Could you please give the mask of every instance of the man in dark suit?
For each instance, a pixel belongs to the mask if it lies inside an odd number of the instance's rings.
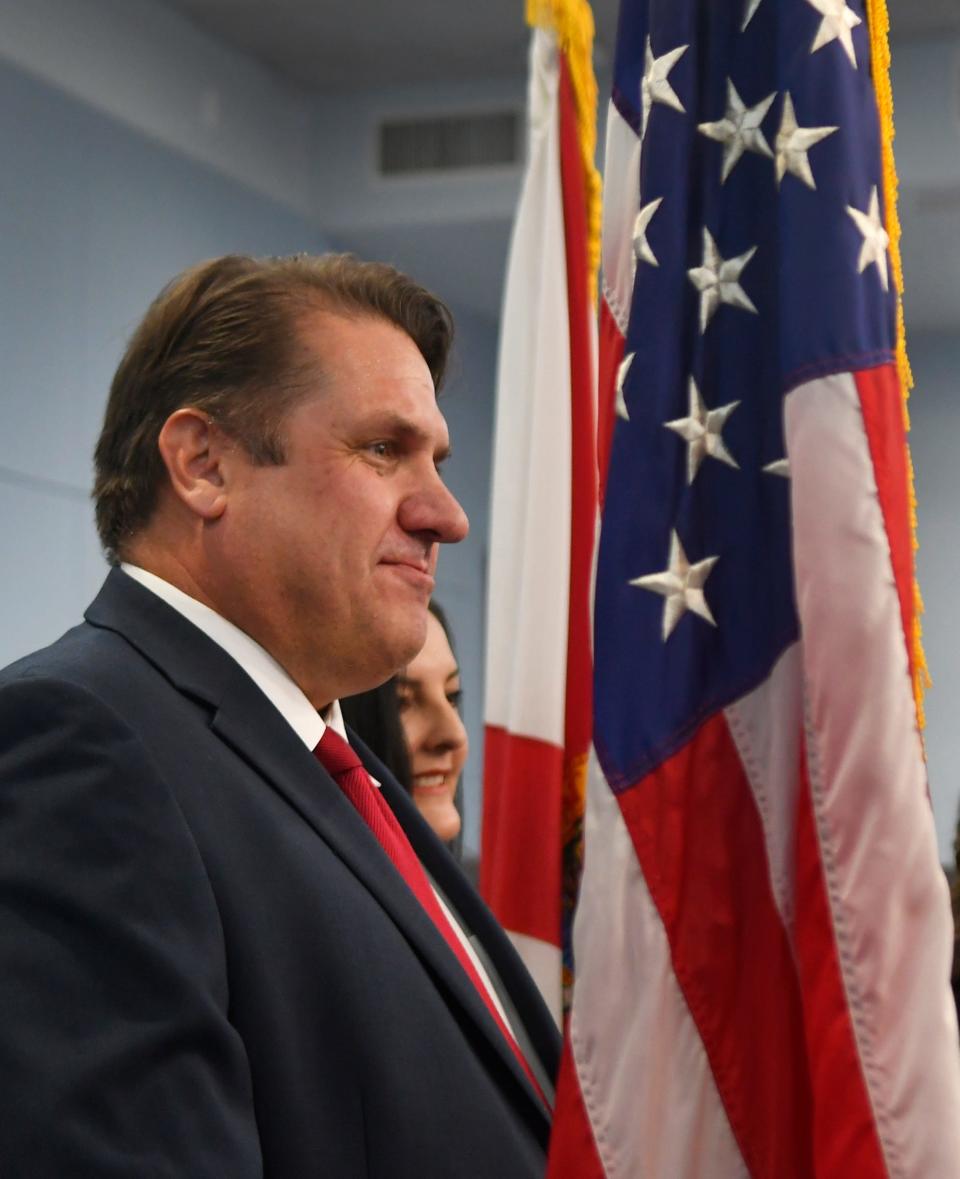
[[[10,1179],[330,1177],[527,1179],[543,1172],[558,1036],[530,980],[495,921],[383,765],[354,740],[363,768],[355,764],[336,700],[379,683],[411,658],[423,641],[438,544],[463,539],[468,521],[439,474],[449,439],[436,399],[451,336],[449,314],[433,296],[388,267],[329,257],[277,260],[221,259],[187,272],[160,294],[131,341],[113,383],[96,457],[96,521],[113,568],[82,625],[0,675],[0,1170]]]

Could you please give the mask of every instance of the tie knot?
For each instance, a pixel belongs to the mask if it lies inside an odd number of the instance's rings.
[[[341,737],[328,725],[314,750],[314,754],[327,771],[336,779],[346,772],[362,767],[359,757],[346,740]]]

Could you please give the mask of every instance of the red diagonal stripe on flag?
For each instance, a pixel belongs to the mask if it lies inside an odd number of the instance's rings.
[[[813,1173],[809,1136],[810,1082],[807,1071],[802,1007],[793,955],[772,893],[763,831],[751,789],[723,714],[705,721],[692,740],[642,781],[620,795],[619,802],[645,878],[668,935],[675,974],[701,1036],[727,1115],[752,1179],[799,1179]]]
[[[893,572],[898,592],[906,646],[912,675],[914,670],[913,625],[914,621],[913,554],[907,461],[908,453],[903,418],[903,404],[899,381],[893,364],[855,373],[855,381],[859,397],[890,549]]]
[[[864,1080],[839,963],[814,816],[807,760],[803,755],[797,813],[796,844],[796,948],[804,1005],[807,1046],[812,1080],[817,1097],[813,1113],[814,1174],[818,1176],[855,1176],[859,1179],[882,1179],[887,1173]]]

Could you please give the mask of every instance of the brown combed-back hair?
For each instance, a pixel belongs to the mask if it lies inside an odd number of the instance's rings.
[[[369,315],[388,320],[406,332],[421,351],[439,391],[453,337],[453,323],[448,309],[437,297],[389,265],[358,260],[348,254],[261,259],[233,255],[207,261],[174,278],[153,302],[129,343],[112,382],[102,430],[96,446],[94,498],[99,536],[109,561],[119,561],[124,545],[149,522],[165,474],[157,439],[168,416],[184,406],[201,410],[243,445],[254,462],[264,465],[284,463],[283,422],[290,409],[314,385],[323,360],[306,350],[297,330],[300,319],[314,309],[350,316]]]

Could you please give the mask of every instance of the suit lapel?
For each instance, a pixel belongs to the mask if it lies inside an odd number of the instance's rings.
[[[526,967],[497,920],[464,875],[460,867],[421,817],[412,801],[379,760],[351,735],[351,743],[356,747],[369,771],[383,783],[384,795],[404,829],[418,857],[442,894],[459,917],[464,931],[482,947],[481,960],[487,958],[506,993],[505,1005],[517,1018],[528,1042],[524,1047],[528,1059],[532,1048],[546,1074],[543,1092],[552,1093],[559,1066],[561,1039],[556,1025]],[[549,1116],[549,1112],[537,1095],[537,1106]],[[527,1089],[534,1096],[534,1091],[524,1077]]]
[[[455,862],[420,815],[412,801],[387,768],[351,733],[350,739],[369,773],[379,781],[385,798],[408,838],[420,862],[451,909],[462,919],[460,928],[476,942],[478,934],[482,942],[487,929],[481,931],[466,916],[461,900],[464,890],[474,893]],[[522,1087],[543,1115],[549,1120],[550,1110],[530,1082],[476,990],[428,919],[437,946],[443,950],[443,963],[454,967],[449,973],[456,985],[457,995],[476,1020]],[[538,1043],[531,1042],[545,1067],[555,1075],[556,1057],[555,1043],[556,1037],[551,1018],[543,1007],[549,1025],[547,1050],[541,1054]],[[504,1005],[508,1010],[514,1008],[512,1016],[525,1022],[526,1016],[515,1007],[513,994],[508,994]],[[539,992],[534,992],[533,1007],[542,1007]],[[551,1092],[553,1083],[549,1078],[543,1091]],[[511,955],[512,949],[497,925],[498,930]],[[484,952],[476,955],[483,961],[489,946],[483,945]],[[496,921],[479,901],[495,927]],[[517,1039],[521,1045],[526,1037],[521,1033]],[[533,1066],[534,1075],[540,1070]],[[520,969],[527,979],[525,968]]]
[[[205,702],[212,709],[211,729],[243,758],[307,821],[385,910],[453,1002],[459,1004],[479,1028],[528,1097],[544,1115],[548,1114],[474,987],[427,914],[405,884],[368,827],[334,782],[274,707],[232,657],[165,602],[121,572],[114,569],[86,616],[89,623],[119,632],[180,690]],[[395,805],[398,788],[378,762],[371,770],[384,785],[388,802]],[[397,814],[406,830],[410,817]],[[415,850],[422,858],[424,850],[415,843]]]
[[[267,712],[259,689],[242,674],[222,700],[211,727],[247,761],[304,817],[382,906],[454,1002],[459,1003],[481,1030],[530,1099],[546,1114],[546,1110],[489,1013],[484,1002],[431,919],[403,881],[367,825],[309,750],[301,743],[277,711],[270,706],[269,724],[258,714]],[[390,804],[396,801],[391,795],[394,785],[381,767],[368,767],[382,784]]]

